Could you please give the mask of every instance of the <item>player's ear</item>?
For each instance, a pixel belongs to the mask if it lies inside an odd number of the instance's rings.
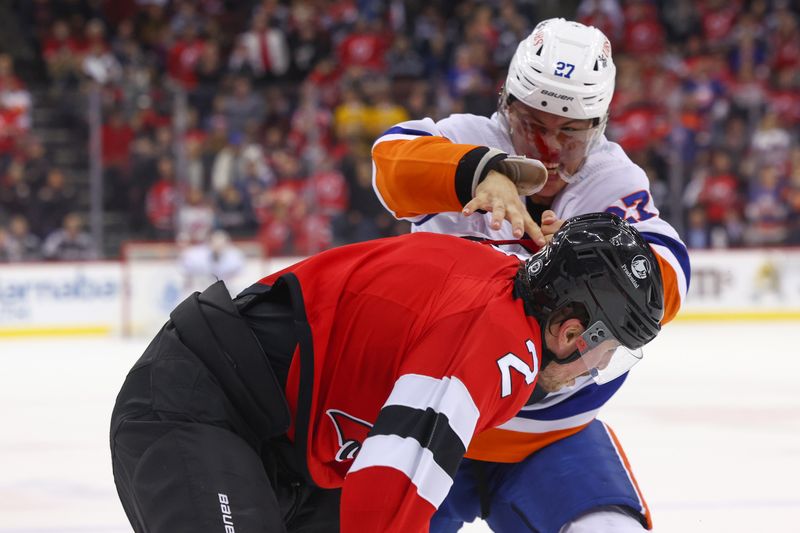
[[[566,348],[566,347],[573,348],[577,339],[585,330],[585,328],[579,319],[575,318],[570,318],[563,321],[559,326],[558,340],[560,345]]]

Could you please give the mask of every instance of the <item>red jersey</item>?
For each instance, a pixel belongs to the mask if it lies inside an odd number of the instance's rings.
[[[313,345],[313,371],[295,353],[286,384],[286,394],[294,422],[288,434],[298,441],[304,433],[308,471],[318,485],[325,488],[342,487],[341,532],[427,532],[431,516],[447,494],[460,461],[474,435],[511,419],[530,398],[540,366],[541,334],[538,322],[524,312],[522,300],[514,296],[514,280],[521,264],[516,257],[500,254],[488,246],[451,236],[423,232],[331,249],[260,280],[273,285],[280,277],[295,277],[299,285]]]

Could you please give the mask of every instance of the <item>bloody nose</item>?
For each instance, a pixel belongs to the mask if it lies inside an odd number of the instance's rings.
[[[550,142],[546,141],[544,135],[536,134],[534,140],[537,150],[541,156],[541,160],[550,162],[559,160],[560,153],[560,149],[556,140],[552,137]]]

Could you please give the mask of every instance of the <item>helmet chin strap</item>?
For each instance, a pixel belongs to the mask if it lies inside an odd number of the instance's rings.
[[[563,365],[571,363],[577,360],[582,356],[578,349],[574,350],[570,355],[562,358],[557,357],[546,345],[544,338],[542,341],[542,362],[540,368],[542,371],[550,362],[555,362],[556,364]]]

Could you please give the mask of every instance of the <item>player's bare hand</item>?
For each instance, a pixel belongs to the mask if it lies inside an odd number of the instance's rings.
[[[552,240],[554,234],[560,229],[564,222],[565,221],[558,218],[554,211],[550,210],[545,210],[542,215],[542,224],[541,229],[548,243]]]
[[[467,217],[479,209],[492,213],[490,225],[493,230],[500,229],[503,220],[507,220],[511,223],[514,238],[521,238],[525,232],[541,247],[545,244],[546,240],[541,228],[532,219],[518,193],[515,185],[508,177],[494,170],[490,170],[486,177],[478,186],[474,198],[464,206],[462,213]]]

